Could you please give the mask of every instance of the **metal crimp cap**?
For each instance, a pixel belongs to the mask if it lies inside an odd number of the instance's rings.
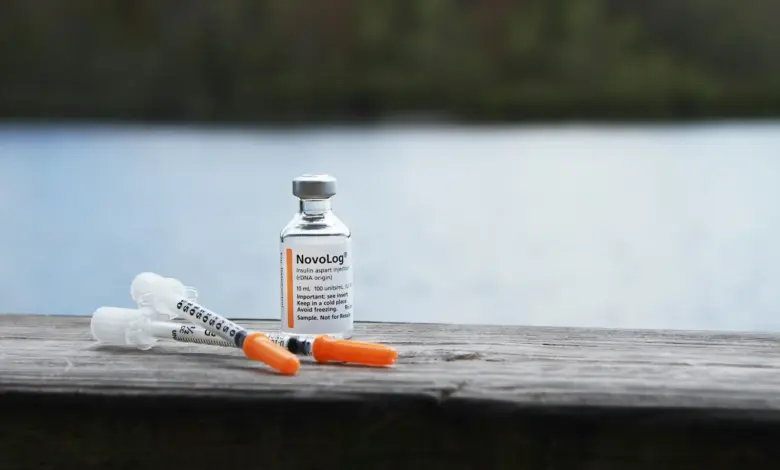
[[[295,178],[293,181],[293,194],[300,199],[328,199],[336,194],[336,179],[328,175],[314,175],[306,174]]]

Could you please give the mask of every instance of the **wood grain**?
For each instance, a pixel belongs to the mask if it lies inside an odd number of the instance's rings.
[[[556,328],[363,323],[356,326],[355,339],[383,342],[399,349],[399,363],[390,369],[337,365],[319,365],[305,360],[297,377],[284,377],[271,372],[261,364],[246,360],[239,350],[162,341],[149,351],[98,345],[91,340],[88,317],[0,315],[0,387],[4,390],[34,390],[161,394],[245,394],[257,399],[267,395],[274,397],[337,399],[369,397],[374,394],[415,395],[442,401],[477,399],[515,406],[643,406],[775,411],[780,409],[780,339],[779,335],[673,331],[634,331]],[[275,322],[245,321],[245,326],[255,329],[274,329]]]
[[[586,329],[360,323],[354,339],[383,342],[399,349],[398,365],[384,369],[338,365],[318,365],[305,360],[297,377],[284,377],[244,358],[240,350],[167,342],[146,351],[95,344],[90,337],[88,317],[0,315],[0,468],[159,469],[245,469],[248,462],[265,470],[300,468],[464,469],[505,468],[578,470],[776,468],[780,458],[780,373],[780,349],[777,335],[673,331],[629,331]],[[275,322],[246,321],[245,327],[273,329]]]

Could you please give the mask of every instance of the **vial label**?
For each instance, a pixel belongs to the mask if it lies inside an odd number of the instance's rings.
[[[282,284],[282,331],[304,334],[329,334],[336,335],[353,330],[353,277],[351,247],[351,239],[347,238],[328,239],[324,237],[289,237],[282,242],[280,255]]]

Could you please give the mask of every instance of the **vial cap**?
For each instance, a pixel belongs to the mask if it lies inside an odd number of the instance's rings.
[[[322,175],[306,174],[295,178],[293,181],[293,194],[300,199],[328,199],[336,194],[336,179],[328,175]]]

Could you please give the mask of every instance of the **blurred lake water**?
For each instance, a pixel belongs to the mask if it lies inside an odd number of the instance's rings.
[[[334,212],[354,230],[356,320],[734,330],[780,330],[780,123],[725,123],[657,126],[588,126],[308,128],[299,130],[17,125],[0,126],[0,312],[87,315],[101,305],[130,306],[129,283],[138,272],[154,271],[198,288],[204,305],[233,318],[279,318],[278,233],[298,207],[291,193],[291,179],[302,172],[324,172],[338,177],[339,193],[333,200]]]

